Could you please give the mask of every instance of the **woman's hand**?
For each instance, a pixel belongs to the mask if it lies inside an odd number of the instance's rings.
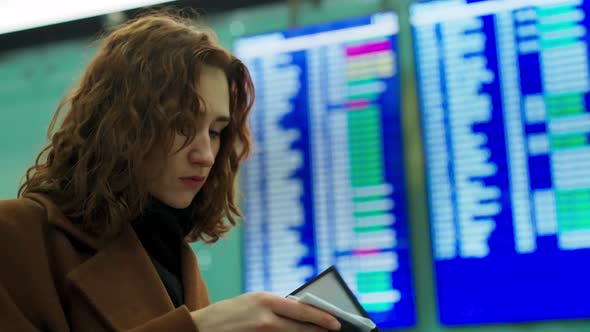
[[[334,317],[327,313],[308,305],[268,293],[249,293],[230,299],[218,302],[202,309],[190,313],[200,332],[248,332],[252,331],[265,332],[279,331],[286,332],[304,331],[309,332],[333,330],[340,330],[340,324]]]

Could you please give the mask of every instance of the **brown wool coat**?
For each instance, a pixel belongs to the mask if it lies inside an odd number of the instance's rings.
[[[101,243],[74,227],[55,205],[47,197],[37,194],[28,194],[24,198],[0,201],[0,331],[15,332],[45,331],[49,332],[84,331],[131,331],[140,332],[163,331],[197,331],[188,312],[207,306],[210,302],[206,287],[199,271],[195,256],[188,244],[184,243],[182,258],[185,305],[175,309],[158,274],[129,223],[125,223],[122,232],[116,239],[106,243]]]

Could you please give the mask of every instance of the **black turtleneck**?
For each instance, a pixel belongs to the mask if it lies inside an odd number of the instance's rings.
[[[184,293],[182,281],[181,254],[181,250],[184,236],[190,231],[189,225],[190,209],[179,209],[173,208],[165,204],[154,198],[151,198],[146,207],[143,214],[133,223],[133,227],[139,239],[147,252],[165,287],[175,307],[178,307],[184,304]]]

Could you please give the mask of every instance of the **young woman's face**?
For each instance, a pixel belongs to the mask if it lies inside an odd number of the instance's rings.
[[[179,150],[185,142],[186,137],[177,132],[175,136],[172,148],[169,152],[162,171],[148,186],[149,193],[169,206],[176,208],[184,208],[188,207],[205,182],[214,163],[220,148],[221,140],[220,133],[228,124],[230,120],[228,83],[225,74],[221,69],[210,66],[204,66],[201,71],[198,85],[201,98],[204,103],[205,110],[199,118],[194,139],[185,147]]]

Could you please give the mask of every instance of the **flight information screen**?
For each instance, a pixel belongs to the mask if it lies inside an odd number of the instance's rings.
[[[440,320],[445,325],[590,317],[590,145],[590,87],[588,35],[589,3],[581,0],[523,1],[457,1],[416,2],[411,8],[410,17],[414,32],[427,167],[428,188],[431,211],[431,228]]]
[[[245,213],[244,240],[245,286],[247,291],[266,291],[287,295],[330,265],[335,265],[365,309],[381,329],[411,326],[415,323],[415,315],[406,209],[400,118],[400,87],[397,45],[398,19],[393,13],[380,13],[373,16],[242,38],[235,43],[235,52],[249,68],[256,87],[257,101],[250,117],[256,150],[241,174]]]

